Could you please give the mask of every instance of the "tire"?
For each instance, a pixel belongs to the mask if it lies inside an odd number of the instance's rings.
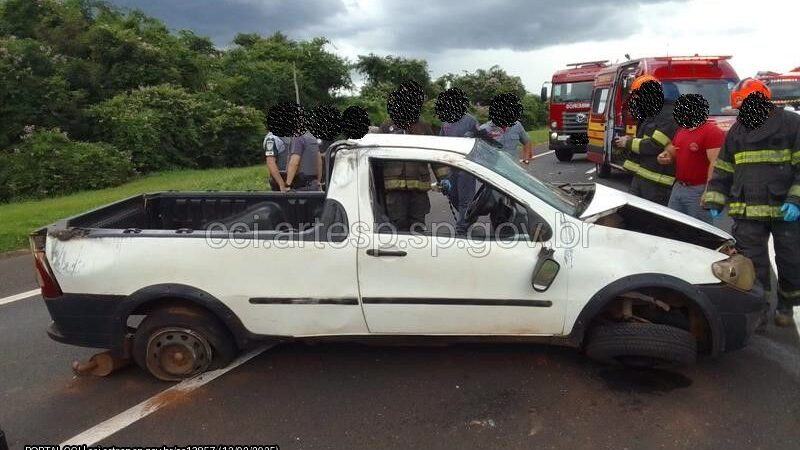
[[[556,149],[555,154],[558,160],[562,162],[569,162],[572,160],[573,156],[573,151],[568,149]]]
[[[182,306],[169,306],[155,311],[147,315],[135,332],[133,344],[133,357],[137,364],[156,378],[166,381],[176,381],[192,377],[206,371],[224,367],[234,359],[238,351],[230,333],[224,325],[214,316],[201,310]]]
[[[602,179],[609,178],[611,174],[611,167],[609,164],[605,163],[603,164],[596,164],[596,172],[598,177]]]
[[[697,343],[695,337],[685,330],[667,325],[636,323],[614,323],[599,325],[591,330],[585,349],[587,356],[596,361],[607,364],[641,367],[667,368],[685,366],[695,363],[697,355]]]

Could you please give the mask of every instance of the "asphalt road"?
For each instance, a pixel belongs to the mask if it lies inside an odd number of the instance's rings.
[[[796,449],[800,447],[800,346],[796,330],[771,328],[766,335],[756,335],[748,348],[714,359],[705,359],[681,373],[654,371],[627,371],[597,366],[570,349],[527,345],[455,345],[447,347],[379,347],[344,344],[291,344],[272,348],[192,392],[158,397],[159,410],[100,441],[102,445],[277,444],[283,449],[483,448],[600,449]],[[137,368],[128,368],[105,378],[75,378],[70,371],[71,360],[89,357],[94,351],[54,343],[43,332],[50,319],[39,296],[0,305],[0,423],[12,448],[22,449],[25,444],[57,444],[96,426],[172,385],[154,380]],[[36,288],[30,256],[0,259],[0,299]],[[585,173],[593,167],[579,157],[571,164],[558,163],[551,153],[533,161],[529,170],[546,180],[585,181],[594,175]],[[629,180],[617,175],[604,183],[622,189]]]

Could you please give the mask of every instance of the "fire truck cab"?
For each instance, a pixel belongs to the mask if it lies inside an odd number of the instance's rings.
[[[672,57],[652,57],[630,60],[604,68],[597,73],[593,86],[588,128],[587,159],[595,163],[598,177],[603,178],[610,176],[612,167],[621,170],[624,159],[624,151],[613,147],[613,141],[616,136],[626,135],[635,136],[637,123],[625,106],[630,92],[630,87],[634,79],[642,75],[654,75],[662,84],[671,83],[679,94],[700,94],[709,102],[710,110],[709,119],[715,121],[724,131],[728,130],[735,120],[735,113],[730,107],[730,91],[740,79],[728,61],[731,56],[692,56],[686,57],[674,56]]]
[[[607,66],[608,60],[567,64],[568,68],[558,71],[553,74],[551,83],[552,87],[551,95],[549,99],[549,147],[560,161],[566,162],[570,161],[575,153],[585,153],[587,142],[587,126],[593,82],[596,74],[603,68]],[[543,103],[548,101],[547,88],[543,86],[541,95]]]
[[[782,74],[774,72],[759,72],[756,76],[768,85],[772,94],[771,101],[776,104],[790,109],[796,112],[800,111],[800,66],[790,72]]]

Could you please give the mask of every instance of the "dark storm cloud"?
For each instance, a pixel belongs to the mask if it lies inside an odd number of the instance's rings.
[[[138,9],[162,20],[172,29],[190,29],[198,34],[211,37],[215,44],[222,46],[228,45],[237,33],[256,32],[266,36],[279,30],[294,38],[308,38],[307,30],[312,27],[327,20],[344,11],[344,5],[338,0],[200,0],[110,0],[114,4],[125,8]]]
[[[165,21],[171,29],[187,28],[211,37],[217,45],[226,45],[237,32],[257,32],[264,34],[281,31],[293,38],[305,39],[316,36],[326,36],[334,41],[347,40],[357,48],[374,48],[427,53],[453,49],[477,49],[508,48],[516,50],[532,50],[553,45],[623,38],[639,31],[642,24],[658,24],[658,17],[648,17],[647,5],[665,0],[545,0],[529,1],[507,0],[444,0],[440,1],[420,0],[391,1],[341,0],[112,0],[116,5],[140,9]],[[681,0],[674,0],[678,9]]]
[[[382,2],[384,23],[379,25],[388,30],[386,48],[425,51],[433,51],[447,49],[477,49],[508,48],[516,50],[532,50],[552,45],[589,41],[599,41],[625,37],[638,32],[640,27],[640,17],[643,23],[658,23],[658,17],[647,18],[646,4],[664,3],[664,0],[543,0],[529,1],[507,0],[483,0],[468,2],[461,0],[432,1],[426,0]],[[365,23],[358,23],[359,27],[369,33],[372,27],[365,27]],[[350,33],[359,31],[351,28]]]

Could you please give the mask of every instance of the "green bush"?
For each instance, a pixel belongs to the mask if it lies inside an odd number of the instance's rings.
[[[265,121],[264,114],[254,108],[235,105],[229,102],[211,98],[206,103],[205,119],[202,126],[202,142],[197,159],[198,164],[201,168],[242,166],[255,164],[263,160],[263,152],[261,148],[262,140],[265,133]]]
[[[0,190],[0,200],[13,200],[57,196],[88,189],[98,189],[120,184],[128,180],[134,173],[129,156],[108,144],[79,142],[71,141],[65,134],[55,130],[42,130],[26,135],[16,147],[0,155],[0,182],[3,186]]]

